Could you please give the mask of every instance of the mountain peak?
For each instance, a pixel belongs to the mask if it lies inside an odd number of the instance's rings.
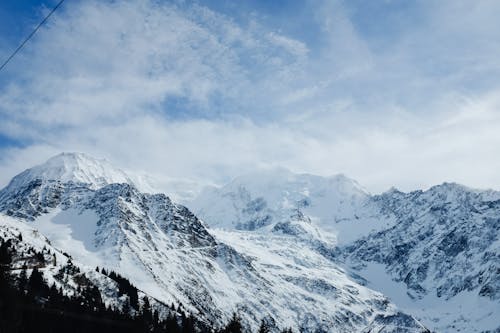
[[[264,193],[268,191],[278,191],[278,195],[281,197],[283,190],[290,192],[300,192],[309,191],[309,188],[321,189],[323,191],[329,191],[349,193],[361,196],[369,195],[369,192],[354,180],[341,173],[326,177],[305,173],[296,173],[284,167],[273,167],[275,168],[262,169],[240,176],[234,179],[228,184],[223,187],[227,189],[244,187],[252,193]]]
[[[133,184],[125,172],[112,166],[106,159],[98,159],[86,154],[78,152],[64,152],[49,159],[44,163],[26,170],[13,178],[7,187],[18,188],[34,180],[71,182],[88,184],[90,188],[96,189],[112,183],[126,183]]]
[[[329,177],[325,177],[304,173],[295,173],[283,168],[272,168],[274,169],[259,170],[252,173],[236,178],[228,184],[219,188],[211,187],[202,191],[198,197],[191,201],[188,205],[212,227],[227,229],[247,229],[251,230],[275,223],[290,215],[290,211],[294,211],[300,208],[306,216],[316,217],[317,223],[329,227],[337,224],[337,222],[356,218],[355,211],[361,208],[371,195],[355,181],[341,174]]]

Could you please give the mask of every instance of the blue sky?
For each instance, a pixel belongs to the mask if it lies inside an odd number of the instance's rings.
[[[495,147],[500,144],[500,42],[498,16],[500,5],[497,1],[359,1],[314,0],[304,1],[91,1],[68,0],[0,75],[0,183],[4,184],[13,174],[60,151],[82,151],[109,159],[122,167],[151,175],[167,189],[173,178],[201,184],[220,183],[253,169],[283,166],[295,171],[329,175],[341,172],[356,179],[374,193],[394,185],[405,190],[423,188],[445,181],[454,181],[475,187],[500,188],[500,177],[495,172],[500,166],[500,158]],[[5,57],[57,1],[12,1],[0,3],[0,56]]]

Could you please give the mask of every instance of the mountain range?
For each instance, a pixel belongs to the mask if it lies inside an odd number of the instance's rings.
[[[173,307],[195,315],[208,327],[222,327],[236,311],[246,328],[255,332],[262,320],[272,323],[276,329],[290,327],[296,332],[500,332],[500,192],[489,190],[474,190],[458,184],[446,183],[428,189],[405,193],[393,189],[379,195],[372,195],[355,181],[343,175],[327,177],[293,173],[281,168],[256,172],[239,177],[225,186],[205,188],[196,198],[181,205],[172,201],[166,194],[143,193],[129,175],[105,161],[80,153],[63,153],[14,177],[0,193],[0,237],[1,241],[15,240],[17,249],[30,248],[52,253],[54,260],[40,268],[43,277],[68,294],[78,294],[78,280],[68,266],[78,267],[78,271],[97,287],[107,305],[121,309],[131,300],[116,291],[117,285],[96,267],[118,273],[131,281],[161,315],[166,316]]]

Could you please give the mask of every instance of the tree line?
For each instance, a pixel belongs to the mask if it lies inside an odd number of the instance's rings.
[[[25,264],[18,274],[13,273],[12,266],[15,253],[15,246],[10,239],[6,241],[0,238],[0,333],[65,332],[79,333],[87,332],[98,333],[102,332],[145,333],[188,333],[203,332],[226,333],[244,333],[248,331],[243,325],[240,317],[235,313],[223,329],[208,326],[205,322],[193,315],[187,314],[180,305],[176,309],[172,303],[167,318],[160,319],[158,311],[153,309],[148,298],[144,296],[140,303],[137,288],[127,279],[115,272],[96,268],[96,270],[117,282],[119,296],[126,295],[126,302],[120,309],[107,306],[102,299],[99,289],[81,274],[77,274],[79,278],[77,290],[72,296],[64,292],[54,284],[49,285],[38,268],[45,264],[44,253],[30,249],[30,258],[34,258],[39,265],[33,265],[29,268],[31,272],[28,277],[28,268]],[[62,279],[69,274],[75,276],[80,270],[69,261],[54,277]],[[277,332],[276,328],[271,322],[262,320],[258,332],[262,333]],[[289,328],[282,333],[292,333]],[[55,265],[55,254],[52,261]]]

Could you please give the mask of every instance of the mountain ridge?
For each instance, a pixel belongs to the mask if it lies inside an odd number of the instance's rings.
[[[495,202],[500,195],[493,191],[476,191],[454,184],[442,184],[425,191],[405,193],[394,190],[372,196],[356,182],[344,176],[325,177],[274,170],[256,180],[260,172],[238,178],[228,185],[201,196],[198,205],[188,204],[196,212],[173,202],[167,195],[142,193],[125,174],[104,171],[106,162],[97,167],[93,158],[86,164],[65,163],[79,157],[61,154],[62,163],[47,163],[56,171],[29,172],[0,191],[0,213],[10,216],[18,223],[30,225],[50,239],[52,245],[73,254],[78,261],[115,270],[130,279],[147,294],[153,295],[166,304],[182,303],[188,311],[199,314],[206,322],[222,326],[236,309],[245,323],[254,330],[262,318],[270,318],[280,327],[293,327],[301,331],[350,332],[428,332],[412,314],[422,319],[424,326],[451,333],[453,327],[473,331],[494,329],[499,278],[495,268],[498,264],[498,208]],[[398,255],[389,244],[407,244],[405,234],[416,220],[422,226],[414,231],[424,247],[429,244],[440,261],[450,260],[456,257],[452,241],[434,249],[432,244],[445,239],[430,228],[441,217],[447,219],[445,225],[465,225],[471,215],[482,221],[468,235],[490,238],[490,250],[483,250],[477,241],[466,240],[476,254],[493,253],[488,257],[471,256],[477,261],[484,260],[476,269],[488,268],[488,275],[481,275],[484,281],[466,290],[482,299],[490,294],[493,307],[481,307],[467,319],[465,310],[454,315],[442,312],[443,318],[436,321],[421,309],[407,305],[418,304],[419,264],[426,265],[418,247],[409,247]],[[381,292],[391,293],[377,282],[377,277],[400,284],[394,287],[403,294],[418,292],[400,306],[398,297],[394,305]],[[461,298],[465,291],[449,292],[460,284],[453,278],[446,288],[440,287],[446,297],[438,298],[439,305],[445,307]],[[421,299],[425,299],[446,282],[444,278],[451,268],[446,266],[440,276],[433,276],[432,284],[424,285]],[[415,274],[405,274],[415,266]],[[433,218],[422,218],[424,212]],[[84,169],[90,165],[92,173]]]

